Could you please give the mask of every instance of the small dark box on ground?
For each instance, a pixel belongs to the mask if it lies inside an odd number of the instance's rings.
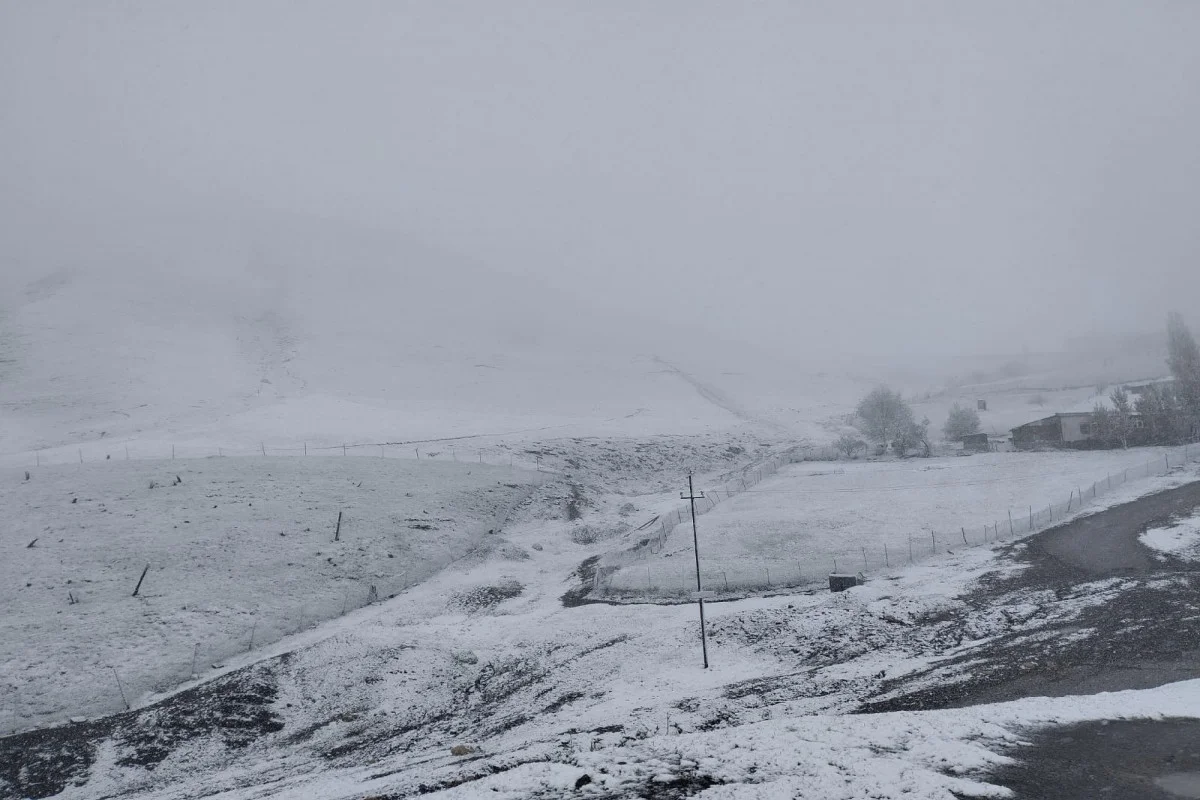
[[[847,574],[831,573],[829,576],[829,587],[831,592],[840,592],[852,587],[859,585],[861,581],[859,576],[854,574]]]

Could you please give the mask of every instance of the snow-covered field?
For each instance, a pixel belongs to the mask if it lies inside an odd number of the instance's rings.
[[[1093,482],[1101,495],[1112,486],[1165,471],[1164,456],[1170,455],[1172,468],[1181,465],[1185,453],[1179,449],[1141,448],[1126,451],[989,453],[972,456],[892,461],[807,462],[789,465],[746,491],[720,503],[699,521],[701,565],[707,587],[718,591],[748,585],[792,585],[822,579],[829,571],[873,571],[923,558],[931,554],[1030,531],[1044,526],[1079,503],[1079,492],[1091,503]],[[675,591],[688,584],[694,565],[693,533],[689,520],[675,526],[661,551],[634,565],[623,566],[608,582],[615,590]]]
[[[743,600],[709,606],[711,669],[701,668],[694,606],[562,606],[563,575],[597,548],[573,543],[557,521],[524,521],[504,531],[505,541],[530,556],[458,564],[390,601],[305,633],[286,661],[261,661],[244,680],[258,692],[269,686],[272,731],[265,740],[227,749],[209,735],[174,729],[176,716],[145,710],[136,724],[162,738],[127,741],[97,749],[89,783],[64,787],[63,800],[118,794],[163,799],[219,794],[223,799],[400,796],[539,798],[561,797],[588,776],[583,796],[624,797],[673,788],[710,797],[902,798],[944,800],[954,796],[1003,797],[1006,791],[988,783],[984,770],[1009,761],[1033,728],[1077,721],[1200,715],[1200,683],[1190,681],[1147,691],[1029,700],[942,711],[845,715],[860,688],[938,664],[940,657],[986,641],[996,625],[1035,625],[1024,620],[1039,607],[981,610],[969,627],[972,641],[927,648],[933,634],[914,622],[958,608],[978,577],[1005,566],[988,547],[956,552],[839,595],[820,593]],[[1113,595],[1105,583],[1053,607],[1067,616]],[[1103,500],[1114,502],[1185,480],[1178,475],[1119,488]],[[227,671],[285,649],[230,658]],[[788,695],[786,689],[797,680],[803,689]]]
[[[373,595],[383,598],[424,579],[473,547],[542,476],[528,471],[466,463],[327,457],[301,458],[220,458],[150,462],[118,461],[30,469],[27,481],[22,472],[4,471],[0,499],[8,520],[0,537],[0,730],[42,724],[65,717],[114,711],[122,706],[117,675],[130,701],[150,690],[171,687],[230,655],[271,641],[367,603]],[[131,596],[146,565],[149,569],[137,597]]]
[[[116,277],[81,266],[48,274],[0,298],[0,359],[6,390],[0,405],[0,503],[10,522],[0,535],[0,730],[113,711],[130,701],[144,739],[106,741],[86,784],[64,788],[64,800],[122,793],[148,797],[359,797],[444,789],[443,797],[557,797],[587,774],[596,792],[629,797],[656,783],[710,796],[909,797],[998,794],[980,775],[1031,723],[1173,712],[1200,714],[1195,685],[1075,701],[1034,701],[955,712],[845,716],[859,689],[938,664],[920,621],[941,610],[963,611],[971,580],[1003,567],[987,547],[959,550],[963,528],[971,545],[990,539],[983,526],[1015,524],[1105,477],[1159,458],[1158,452],[999,454],[925,460],[797,464],[720,504],[699,523],[705,576],[784,569],[775,581],[856,568],[863,547],[874,583],[838,596],[799,593],[710,605],[712,669],[701,669],[694,606],[572,606],[590,587],[588,563],[638,542],[640,524],[678,507],[689,471],[701,482],[783,448],[832,439],[859,397],[883,376],[803,370],[735,343],[724,349],[676,332],[654,331],[581,302],[466,266],[442,254],[340,231],[288,229],[273,242],[205,241],[121,253],[133,266]],[[187,725],[148,703],[200,691],[246,726],[239,704],[259,690],[277,737],[242,749],[225,749],[220,724]],[[990,404],[983,425],[996,429],[1091,400],[1095,387],[1051,393],[1037,406],[1037,385],[978,388]],[[653,576],[685,575],[692,560],[690,527],[681,525],[649,566]],[[396,264],[429,280],[401,296],[370,292]],[[966,392],[936,396],[915,410],[939,426],[951,398],[974,399]],[[540,479],[548,481],[498,534],[494,520]],[[1087,597],[1063,599],[1056,611],[1103,600],[1111,587],[1089,586]],[[796,680],[807,688],[788,699],[773,695]],[[991,618],[973,621],[981,638],[994,628]],[[689,785],[698,773],[723,783]],[[1087,507],[1119,498],[1130,483]]]

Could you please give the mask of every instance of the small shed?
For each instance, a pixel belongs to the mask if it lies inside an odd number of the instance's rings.
[[[976,433],[963,436],[962,439],[963,450],[969,452],[987,452],[991,450],[989,434],[985,433]]]
[[[861,572],[856,574],[844,573],[831,573],[829,577],[830,592],[840,592],[845,590],[865,583],[865,577]]]
[[[984,399],[977,399],[977,410],[982,411],[987,411],[987,401]]]

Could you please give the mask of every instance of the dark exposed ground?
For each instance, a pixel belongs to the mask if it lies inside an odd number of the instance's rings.
[[[1058,599],[1074,595],[1087,583],[1108,578],[1128,579],[1128,584],[1110,600],[1049,628],[1057,639],[1088,628],[1095,632],[1063,645],[1032,642],[1015,631],[961,658],[984,658],[986,663],[969,668],[966,682],[905,690],[909,677],[882,688],[892,696],[863,704],[862,711],[958,707],[1035,696],[1061,696],[1153,687],[1200,676],[1200,573],[1192,563],[1160,558],[1137,541],[1140,533],[1177,515],[1190,515],[1200,508],[1200,483],[1193,483],[1080,519],[1036,535],[1012,547],[1012,559],[1029,567],[1016,577],[988,580],[970,602],[977,612],[1018,590],[1049,591]],[[1018,798],[1069,800],[1121,800],[1200,797],[1200,721],[1191,719],[1083,724],[1028,733],[1031,744],[1008,752],[1017,762],[993,773],[987,780],[1010,788]],[[1172,794],[1154,782],[1157,778],[1175,782]]]
[[[1004,701],[1031,696],[1053,696],[1148,688],[1200,676],[1200,571],[1192,563],[1160,558],[1137,541],[1140,533],[1175,516],[1190,514],[1200,507],[1200,481],[1069,522],[1011,546],[1010,558],[1029,567],[1013,577],[999,577],[984,581],[967,601],[978,615],[1018,592],[1048,592],[1059,600],[1080,594],[1081,585],[1108,578],[1125,578],[1130,582],[1116,597],[1043,629],[1054,646],[1030,642],[1027,633],[1018,629],[997,637],[986,645],[940,663],[939,670],[980,658],[986,662],[968,670],[969,677],[961,682],[906,689],[932,673],[911,675],[883,685],[879,694],[889,698],[865,702],[861,711],[919,710]],[[1071,633],[1095,631],[1086,637],[1071,637]]]
[[[204,737],[233,750],[243,748],[262,736],[282,730],[283,724],[271,707],[276,697],[274,662],[265,662],[178,694],[165,703],[151,709],[128,712],[94,721],[32,731],[0,739],[0,798],[42,798],[56,795],[71,785],[86,784],[99,747],[110,741],[121,754],[118,763],[122,766],[138,766],[150,771],[182,743]]]
[[[1187,785],[1200,790],[1200,780],[1189,780],[1191,772],[1200,778],[1200,719],[1169,719],[1158,721],[1126,721],[1082,724],[1039,732],[1029,737],[1033,747],[1025,746],[1007,753],[1018,759],[1018,763],[994,774],[990,780],[1009,787],[1020,798],[1067,800],[1153,800],[1186,797],[1200,797],[1200,792],[1187,793]],[[1163,780],[1174,792],[1165,791],[1155,780]]]

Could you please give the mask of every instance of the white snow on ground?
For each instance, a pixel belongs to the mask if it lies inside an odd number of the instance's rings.
[[[1168,526],[1148,529],[1139,536],[1139,541],[1156,551],[1176,557],[1192,560],[1200,559],[1200,515],[1171,520]]]
[[[842,376],[826,376],[810,387],[797,368],[754,353],[748,344],[698,340],[647,320],[631,320],[521,279],[484,270],[415,243],[328,224],[261,221],[261,241],[247,242],[242,224],[225,231],[189,242],[185,256],[167,221],[123,257],[120,271],[94,265],[86,247],[79,245],[79,268],[54,271],[0,297],[0,368],[6,391],[0,403],[0,463],[19,466],[47,463],[122,457],[127,444],[134,458],[163,458],[175,447],[180,457],[310,446],[470,437],[478,444],[460,444],[460,452],[556,436],[693,434],[779,418],[807,436],[815,421],[843,409],[870,384]],[[368,288],[392,281],[395,264],[404,263],[412,283],[401,294],[373,292]],[[669,368],[655,356],[682,352],[686,357]]]
[[[999,749],[1016,745],[1029,726],[1099,719],[1200,715],[1200,681],[1146,691],[1045,699],[933,712],[842,716],[862,685],[937,665],[937,657],[906,652],[905,637],[923,635],[915,621],[955,605],[981,574],[1003,567],[989,547],[957,551],[839,595],[817,593],[709,604],[711,669],[701,669],[695,605],[562,607],[557,596],[573,583],[562,576],[596,548],[571,542],[560,522],[530,521],[506,529],[504,541],[530,556],[456,565],[387,602],[305,633],[288,661],[270,667],[281,692],[273,706],[286,722],[271,748],[233,752],[206,741],[182,748],[151,771],[118,769],[116,751],[102,750],[90,784],[65,790],[64,800],[125,792],[144,798],[218,797],[233,800],[272,796],[346,798],[416,792],[421,787],[468,781],[440,796],[557,797],[583,775],[618,795],[635,795],[645,781],[682,779],[702,773],[730,783],[707,788],[699,797],[899,797],[1006,796],[981,782],[980,771],[1007,758]],[[840,633],[827,651],[786,651],[781,621],[823,620],[811,632],[790,639],[808,648]],[[1186,480],[1180,473],[1123,487],[1101,500],[1109,504]],[[1059,607],[1068,616],[1116,591],[1116,585],[1096,584]],[[1025,624],[1047,601],[1029,597],[1007,610],[1010,624]],[[840,650],[865,632],[875,638],[849,661]],[[519,587],[506,598],[464,605],[501,585]],[[781,700],[771,694],[790,682],[813,689]],[[981,642],[993,633],[984,617],[974,635]],[[231,668],[266,656],[258,652],[230,660]],[[464,757],[450,754],[454,744],[474,749]]]
[[[1035,530],[1051,520],[1047,507],[1054,504],[1053,520],[1079,508],[1081,491],[1091,508],[1093,482],[1101,495],[1113,486],[1165,471],[1163,448],[1141,448],[1127,451],[987,453],[973,456],[889,461],[806,462],[790,465],[753,487],[716,506],[700,523],[700,553],[706,581],[714,589],[756,579],[761,583],[767,569],[775,583],[818,580],[836,567],[842,571],[877,570],[946,550],[1028,532],[1031,510]],[[676,526],[659,555],[648,558],[644,564],[625,567],[611,579],[614,586],[642,589],[649,585],[670,585],[686,564],[694,563],[691,522]],[[1182,449],[1169,450],[1174,467],[1182,462]]]
[[[723,730],[633,740],[611,749],[576,753],[569,766],[538,764],[520,766],[504,774],[431,795],[444,798],[553,796],[586,774],[605,789],[631,792],[654,781],[665,782],[690,774],[704,774],[726,783],[691,795],[706,800],[757,798],[810,798],[814,800],[852,800],[856,798],[903,798],[907,800],[953,800],[956,796],[1012,798],[1010,790],[988,784],[979,774],[1013,759],[1000,751],[1019,747],[1029,727],[1099,720],[1200,716],[1200,681],[1186,681],[1151,690],[1108,693],[1085,697],[1038,698],[945,711],[892,713],[860,716],[817,716],[770,720]]]
[[[525,495],[541,476],[527,471],[481,465],[312,456],[307,458],[221,458],[149,462],[123,461],[32,469],[30,479],[8,471],[0,485],[0,504],[9,516],[0,538],[0,724],[4,730],[121,708],[114,668],[129,699],[175,685],[256,641],[259,646],[369,602],[372,585],[380,599],[424,578],[466,552],[494,525],[493,518]],[[131,596],[145,566],[150,567],[137,598]],[[334,540],[339,512],[343,512],[338,542]]]

